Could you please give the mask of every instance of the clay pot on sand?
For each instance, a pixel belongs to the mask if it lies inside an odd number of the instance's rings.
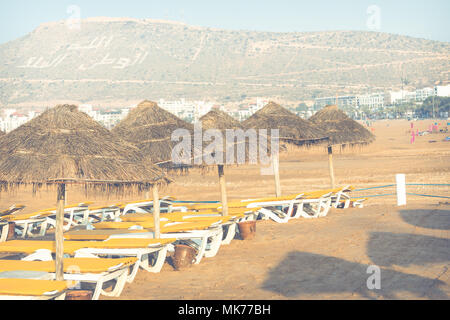
[[[66,294],[65,300],[92,300],[92,295],[93,295],[92,291],[88,290],[68,290]]]
[[[8,233],[6,241],[14,240],[15,238],[15,223],[13,222],[9,222],[8,225]]]
[[[187,245],[181,244],[175,246],[175,252],[172,259],[175,270],[179,271],[180,270],[185,268],[189,268],[194,262],[196,254],[196,250],[193,248]]]
[[[247,221],[238,223],[239,232],[241,236],[242,240],[251,240],[255,238],[256,234],[256,220],[252,220],[254,221]]]

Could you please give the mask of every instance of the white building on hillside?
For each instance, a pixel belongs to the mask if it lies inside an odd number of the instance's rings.
[[[447,86],[435,86],[434,89],[434,93],[436,96],[445,97],[449,97],[450,95],[450,85],[445,85]]]
[[[10,132],[29,121],[40,114],[34,111],[30,111],[27,113],[20,113],[15,109],[3,109],[3,117],[0,118],[0,130],[6,133]]]

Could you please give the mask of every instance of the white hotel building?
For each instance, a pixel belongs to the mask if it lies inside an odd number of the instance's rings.
[[[2,117],[0,117],[0,130],[6,133],[8,133],[12,131],[18,127],[24,124],[38,115],[39,114],[34,111],[30,111],[26,114],[24,114],[18,113],[16,109],[5,109],[4,108]]]

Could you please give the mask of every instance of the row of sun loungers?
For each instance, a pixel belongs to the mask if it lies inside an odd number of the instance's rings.
[[[97,300],[101,295],[119,297],[126,284],[133,281],[139,269],[154,273],[160,272],[169,251],[173,251],[176,244],[183,243],[195,248],[197,253],[193,262],[197,265],[204,258],[210,258],[216,255],[221,245],[228,245],[236,236],[238,223],[251,220],[268,219],[281,223],[285,223],[292,219],[305,218],[317,218],[326,216],[331,207],[346,208],[350,206],[362,206],[364,199],[350,199],[351,186],[339,189],[309,192],[278,198],[251,199],[229,202],[229,216],[222,216],[221,202],[207,202],[178,201],[170,197],[160,200],[161,213],[160,220],[160,239],[154,239],[153,200],[146,200],[104,207],[90,207],[91,203],[84,203],[65,207],[64,244],[64,282],[55,281],[55,245],[54,241],[32,240],[24,240],[46,235],[47,230],[54,228],[56,209],[52,208],[29,214],[22,213],[23,206],[13,212],[4,212],[0,219],[1,240],[0,253],[11,255],[17,260],[0,260],[0,299],[64,299],[70,283],[76,288],[88,288],[93,291],[92,299]],[[6,241],[6,237],[13,222],[19,240]],[[113,289],[106,291],[105,286],[114,283]]]

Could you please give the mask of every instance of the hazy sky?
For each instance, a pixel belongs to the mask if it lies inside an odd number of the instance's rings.
[[[450,42],[450,0],[444,0],[289,0],[229,0],[225,1],[207,0],[41,0],[0,0],[0,44],[15,39],[30,32],[43,22],[56,21],[70,18],[71,14],[67,12],[68,6],[75,5],[80,8],[81,18],[101,16],[162,19],[182,21],[192,25],[220,28],[286,32],[293,31],[356,30],[372,30]]]

